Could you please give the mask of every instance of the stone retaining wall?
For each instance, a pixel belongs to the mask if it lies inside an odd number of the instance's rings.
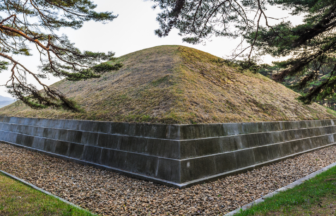
[[[5,142],[84,163],[118,171],[140,178],[175,186],[182,187],[242,171],[316,149],[321,148],[335,144],[336,127],[333,120],[324,120],[289,122],[232,123],[226,124],[178,125],[137,124],[104,122],[68,120],[56,120],[10,117],[0,117],[0,141]]]

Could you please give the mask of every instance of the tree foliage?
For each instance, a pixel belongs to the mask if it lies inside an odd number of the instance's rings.
[[[248,5],[253,8],[257,6],[254,1],[248,3],[247,1],[239,2],[239,0],[153,0],[155,3],[154,8],[159,7],[163,11],[158,15],[157,19],[160,24],[160,28],[154,32],[160,37],[167,36],[173,28],[178,28],[180,36],[184,36],[183,41],[194,44],[201,42],[213,35],[218,36],[223,36],[236,37],[243,33],[250,27],[252,27],[253,21],[249,19],[243,7],[244,5]],[[233,26],[237,27],[238,31],[233,31],[229,28]]]
[[[107,53],[97,53],[88,51],[82,52],[69,41],[66,35],[61,35],[57,32],[62,28],[80,29],[86,21],[106,22],[114,20],[117,17],[111,12],[95,12],[96,5],[90,0],[5,0],[0,2],[0,59],[0,72],[10,67],[11,74],[9,79],[5,85],[9,88],[9,92],[14,96],[33,108],[44,108],[48,107],[63,108],[76,111],[80,110],[74,101],[67,98],[60,92],[45,85],[42,81],[49,75],[65,78],[74,81],[82,80],[99,77],[99,73],[105,72],[108,70],[116,70],[122,66],[120,64],[112,65],[103,64],[97,65],[103,60],[110,60],[115,54],[111,52]],[[32,55],[31,48],[36,49],[40,55],[41,66],[38,72],[30,70],[18,60],[19,56],[28,56]],[[36,80],[42,88],[42,91],[27,81],[29,76]]]
[[[236,56],[248,51],[248,58],[252,66],[254,66],[252,59],[253,52],[262,55],[269,54],[276,57],[285,56],[291,56],[290,60],[283,62],[278,62],[277,66],[281,68],[278,74],[274,75],[273,79],[277,81],[283,81],[285,77],[300,74],[306,74],[299,85],[302,89],[308,83],[319,77],[320,69],[325,66],[331,69],[329,78],[309,90],[309,91],[299,99],[306,103],[332,95],[336,86],[336,63],[335,59],[336,43],[336,1],[334,0],[152,0],[156,3],[154,7],[160,7],[162,11],[157,18],[160,24],[160,28],[155,32],[159,36],[166,36],[174,28],[178,29],[180,35],[184,37],[183,41],[191,43],[199,43],[212,36],[222,36],[235,37],[242,35],[249,45],[239,51]],[[268,21],[271,18],[266,15],[266,9],[273,5],[278,6],[285,10],[289,10],[292,15],[300,15],[304,16],[303,24],[294,26],[290,21],[284,22],[271,26]],[[316,64],[316,68],[311,66]]]
[[[316,70],[317,64],[312,63],[309,65],[310,69],[302,74],[298,74],[293,76],[287,76],[280,82],[284,85],[303,95],[307,94],[313,89],[325,82],[329,79],[333,70],[333,65],[325,65],[320,68],[319,73],[312,74],[315,76],[313,80],[309,81],[306,77],[310,74],[309,71]],[[322,94],[314,99],[314,102],[324,105],[332,109],[336,109],[336,95],[332,94],[324,95]],[[282,67],[275,64],[271,66],[269,65],[261,68],[258,72],[267,77],[272,78],[274,74],[278,74]]]
[[[261,54],[270,54],[274,56],[291,56],[290,60],[275,63],[283,69],[272,77],[277,81],[283,81],[286,76],[304,75],[298,84],[300,88],[306,87],[308,83],[319,78],[326,67],[330,72],[327,79],[323,80],[319,85],[315,85],[305,94],[299,98],[305,103],[309,103],[315,100],[321,100],[334,94],[334,90],[336,86],[336,60],[335,56],[336,46],[336,37],[335,33],[336,27],[336,1],[326,0],[304,0],[298,1],[280,0],[276,0],[272,3],[280,5],[287,9],[291,10],[291,15],[304,14],[303,24],[294,26],[289,22],[282,22],[271,29],[261,28],[256,38],[255,46]],[[257,33],[253,32],[248,38],[250,43]]]

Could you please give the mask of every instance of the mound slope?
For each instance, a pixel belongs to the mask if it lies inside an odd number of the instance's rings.
[[[237,68],[228,66],[220,58],[198,50],[181,46],[161,46],[138,51],[121,57],[114,61],[122,62],[124,66],[119,71],[106,73],[100,78],[77,82],[72,82],[65,79],[51,86],[59,90],[69,97],[74,99],[85,109],[85,113],[74,113],[62,110],[47,109],[43,110],[33,110],[19,102],[0,109],[0,115],[27,117],[70,119],[83,119],[113,121],[135,122],[170,123],[211,123],[292,120],[325,119],[335,118],[334,112],[318,104],[304,105],[296,100],[299,95],[293,91],[259,74],[254,74],[250,72],[240,72]]]

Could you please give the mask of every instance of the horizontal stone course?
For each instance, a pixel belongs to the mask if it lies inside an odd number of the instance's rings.
[[[291,122],[267,122],[191,125],[160,125],[86,121],[72,120],[57,120],[10,117],[0,116],[0,141],[9,143],[63,157],[85,163],[112,169],[121,172],[167,184],[182,187],[199,182],[250,168],[305,152],[335,144],[336,128],[333,120],[322,120]]]
[[[82,121],[80,120],[59,120],[30,118],[7,117],[1,116],[0,122],[51,128],[58,128],[70,130],[75,130],[91,132],[98,132],[114,134],[122,134],[132,136],[139,136],[166,139],[176,139],[180,140],[187,139],[194,139],[210,137],[226,136],[274,131],[287,130],[328,126],[334,125],[334,120],[319,120],[291,122],[267,122],[235,123],[213,124],[187,125],[170,125],[148,124],[119,123],[109,122]]]

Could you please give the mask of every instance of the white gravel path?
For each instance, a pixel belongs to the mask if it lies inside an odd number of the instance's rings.
[[[336,161],[336,146],[331,147],[308,153],[241,174],[225,177],[213,182],[196,185],[185,189],[179,189],[160,185],[145,181],[135,179],[110,171],[102,170],[82,165],[10,145],[0,143],[0,169],[11,174],[82,207],[102,215],[223,215],[260,197],[287,185]]]

